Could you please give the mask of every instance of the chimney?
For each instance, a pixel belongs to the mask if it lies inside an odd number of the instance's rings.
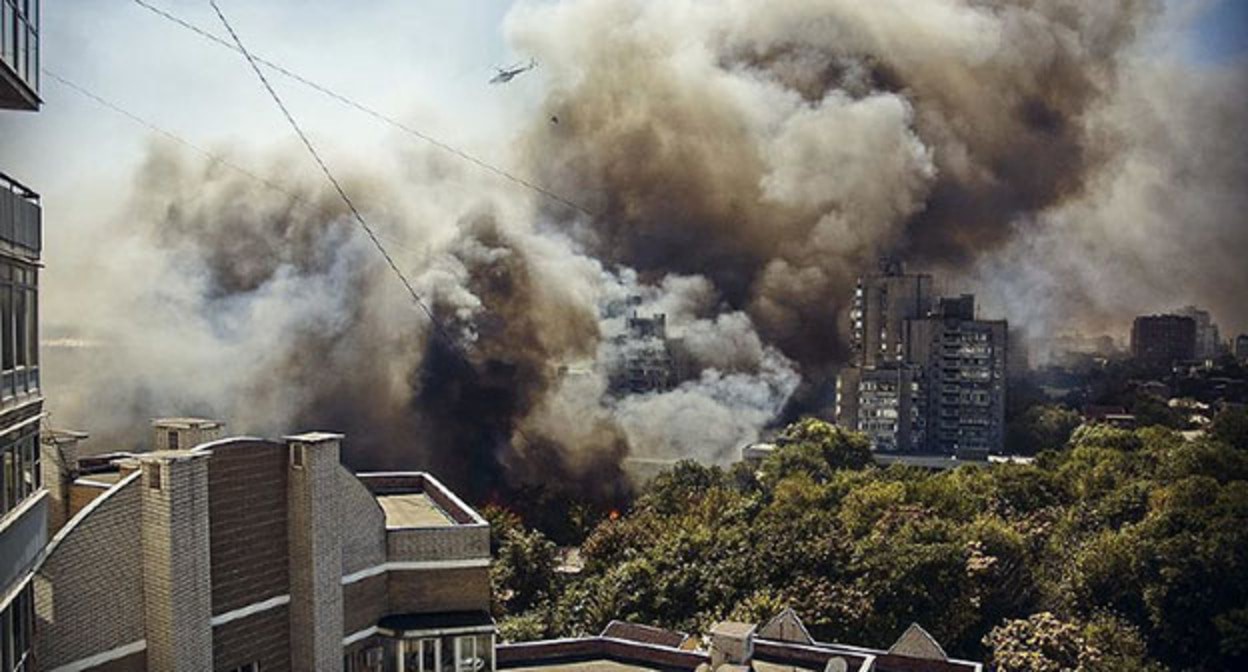
[[[144,606],[147,668],[174,672],[212,669],[211,589],[209,535],[208,480],[207,462],[211,453],[180,450],[148,453],[136,456],[141,475],[141,536],[144,579]]]
[[[70,508],[70,487],[77,475],[79,450],[78,444],[89,437],[86,433],[53,429],[41,434],[40,465],[42,481],[49,494],[48,537],[50,538],[68,521]]]
[[[338,498],[339,457],[341,434],[309,433],[286,437],[288,448],[288,523],[290,588],[291,594],[290,613],[292,668],[303,670],[327,670],[340,668],[342,664],[343,611],[341,583],[341,561],[340,505]]]
[[[200,444],[220,439],[222,435],[224,424],[213,420],[189,417],[171,417],[152,420],[153,434],[152,451],[170,450],[189,450]]]
[[[754,635],[756,628],[755,624],[727,621],[714,624],[710,632],[711,644],[710,650],[711,660],[711,668],[716,671],[723,665],[748,667],[753,654]]]

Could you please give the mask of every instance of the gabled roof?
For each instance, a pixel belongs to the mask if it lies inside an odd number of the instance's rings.
[[[786,608],[770,620],[758,630],[757,636],[766,639],[803,644],[813,644],[814,640],[794,610],[790,608]]]
[[[920,626],[916,623],[912,623],[907,629],[889,649],[888,654],[900,655],[930,660],[948,661],[947,655],[937,641]]]
[[[689,637],[686,633],[667,630],[661,628],[616,620],[612,620],[604,629],[599,636],[606,638],[611,638],[675,648],[679,648]]]

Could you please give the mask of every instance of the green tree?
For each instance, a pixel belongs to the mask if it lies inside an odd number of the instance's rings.
[[[1012,452],[1024,455],[1034,455],[1045,450],[1059,450],[1064,447],[1074,431],[1082,424],[1082,417],[1074,411],[1062,406],[1052,405],[1038,405],[1030,408],[1007,426],[1007,448]]]
[[[539,531],[533,530],[511,529],[506,532],[491,570],[494,593],[498,598],[503,612],[515,614],[529,609],[554,593],[557,547]]]
[[[1217,440],[1239,450],[1248,451],[1248,408],[1242,407],[1228,407],[1216,415],[1210,428],[1210,435]]]

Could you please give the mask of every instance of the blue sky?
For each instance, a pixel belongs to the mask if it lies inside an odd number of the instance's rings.
[[[1200,18],[1191,37],[1193,53],[1197,59],[1205,61],[1222,62],[1241,56],[1248,50],[1248,0],[1219,0],[1217,4]]]

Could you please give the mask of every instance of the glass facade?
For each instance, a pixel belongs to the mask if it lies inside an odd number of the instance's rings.
[[[40,453],[37,425],[32,424],[23,429],[9,434],[0,439],[0,454],[3,460],[3,474],[0,480],[0,515],[6,514],[21,505],[23,501],[37,492],[41,486]]]
[[[36,94],[39,90],[39,0],[0,0],[0,59],[24,81]]]
[[[386,641],[380,646],[366,649],[345,658],[343,668],[349,672],[491,672],[495,670],[494,633],[472,633],[452,636],[444,635],[412,636]]]
[[[37,269],[32,265],[0,258],[0,400],[7,401],[19,396],[37,392],[40,386],[39,375]]]
[[[33,672],[34,668],[31,651],[33,639],[34,616],[33,592],[29,583],[14,598],[0,616],[0,672]]]

